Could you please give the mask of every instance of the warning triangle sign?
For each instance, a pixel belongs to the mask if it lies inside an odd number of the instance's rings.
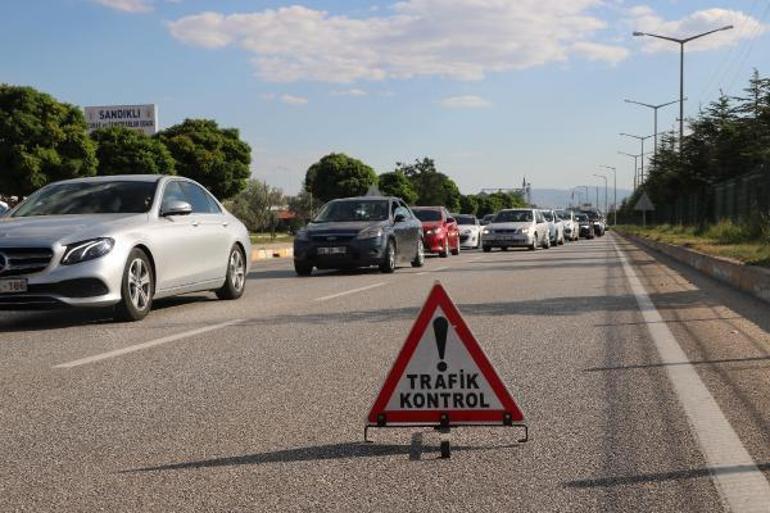
[[[428,425],[506,425],[523,421],[524,416],[442,285],[437,282],[432,289],[383,385],[367,419],[369,426]]]

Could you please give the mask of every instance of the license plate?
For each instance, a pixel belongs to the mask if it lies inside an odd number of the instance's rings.
[[[317,250],[319,255],[337,255],[346,253],[346,247],[322,247]]]
[[[509,241],[516,240],[514,239],[518,238],[512,235],[505,235],[501,237],[502,240]]]
[[[27,292],[27,279],[6,279],[4,280],[0,280],[0,294],[15,293],[20,293]]]

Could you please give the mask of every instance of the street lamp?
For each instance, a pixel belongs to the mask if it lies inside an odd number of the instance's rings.
[[[606,165],[601,165],[598,167],[612,171],[613,175],[613,186],[614,192],[613,196],[614,208],[614,225],[617,225],[617,211],[618,207],[617,200],[617,172],[616,174],[617,169],[614,167]]]
[[[620,133],[620,135],[636,139],[641,142],[641,164],[640,168],[638,185],[641,185],[644,181],[644,141],[648,139],[653,137],[653,135],[647,136],[641,136],[625,133]]]
[[[727,25],[720,28],[705,32],[686,38],[677,38],[651,33],[636,31],[633,32],[633,36],[646,36],[664,40],[676,43],[680,45],[680,110],[679,119],[680,123],[679,132],[679,138],[680,152],[683,139],[683,134],[684,114],[683,110],[684,98],[684,48],[685,44],[692,41],[717,32],[733,29],[733,25]]]
[[[598,177],[603,179],[605,184],[605,192],[604,196],[605,202],[605,214],[608,213],[608,197],[607,193],[608,189],[608,179],[606,175],[598,174],[594,173],[593,176]]]
[[[649,104],[629,99],[625,99],[624,102],[641,106],[653,109],[654,111],[654,154],[655,158],[657,155],[658,139],[657,140],[658,130],[658,109],[675,104],[677,100],[657,105]]]

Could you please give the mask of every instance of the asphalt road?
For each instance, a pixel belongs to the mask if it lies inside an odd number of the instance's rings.
[[[0,511],[657,511],[770,511],[770,502],[763,504],[770,468],[770,307],[610,235],[544,251],[470,252],[447,259],[431,258],[423,269],[401,268],[394,274],[329,272],[298,279],[285,259],[256,265],[243,300],[223,303],[206,294],[162,301],[142,324],[113,324],[100,312],[0,313]],[[532,440],[519,445],[511,428],[462,429],[451,432],[452,459],[438,459],[439,434],[425,428],[373,431],[374,444],[362,444],[364,418],[434,280],[442,281],[526,415]],[[640,309],[639,286],[655,307]]]

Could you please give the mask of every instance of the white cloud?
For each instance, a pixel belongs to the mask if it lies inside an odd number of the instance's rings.
[[[592,39],[607,26],[604,21],[591,14],[592,9],[603,6],[602,0],[404,0],[397,3],[386,13],[374,12],[364,19],[342,16],[297,5],[255,12],[225,15],[217,12],[206,12],[181,18],[168,24],[171,35],[184,43],[207,48],[239,47],[253,54],[252,61],[261,79],[278,82],[305,80],[345,83],[361,80],[403,79],[419,76],[439,76],[465,80],[483,79],[486,74],[527,68],[567,60],[574,54],[615,64],[627,54],[622,48],[598,43]]]
[[[306,105],[310,101],[304,97],[295,96],[287,94],[282,94],[279,99],[283,103],[289,105],[295,106],[299,106]]]
[[[369,94],[365,90],[356,88],[341,90],[335,90],[330,93],[334,96],[366,96]]]
[[[736,44],[742,40],[757,37],[768,30],[768,26],[763,24],[758,20],[740,11],[718,8],[713,8],[696,11],[678,20],[666,20],[659,16],[651,7],[641,5],[629,9],[635,31],[648,32],[679,38],[683,38],[728,25],[735,26],[732,30],[718,32],[703,38],[695,40],[687,45],[688,51],[703,51]],[[679,51],[679,45],[667,41],[649,37],[643,37],[643,48],[645,52]]]
[[[604,61],[614,65],[626,59],[630,53],[628,49],[624,47],[603,44],[586,41],[579,41],[572,45],[573,52],[582,56],[592,61]]]
[[[486,108],[492,105],[490,102],[478,96],[472,95],[465,95],[461,96],[456,96],[444,98],[440,103],[443,107],[456,109],[461,108]]]
[[[94,0],[98,3],[104,6],[120,11],[132,13],[150,12],[153,8],[151,4],[148,0]]]

